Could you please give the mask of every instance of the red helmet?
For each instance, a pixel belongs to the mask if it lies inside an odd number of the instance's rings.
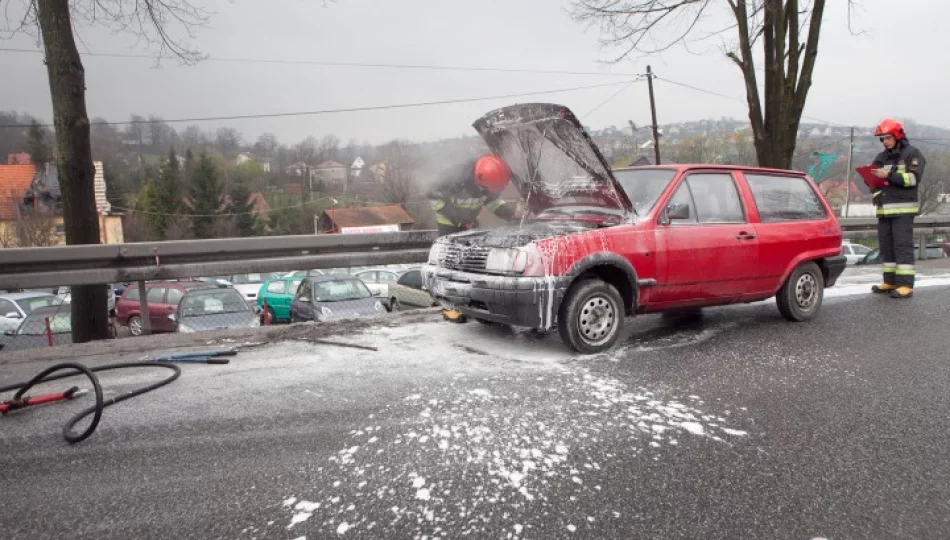
[[[875,131],[875,136],[892,135],[898,140],[905,138],[905,133],[902,125],[899,121],[889,118],[881,121]]]
[[[476,184],[494,193],[499,193],[503,191],[508,184],[511,176],[510,170],[503,160],[496,156],[492,155],[481,156],[476,162],[474,169],[474,175]]]

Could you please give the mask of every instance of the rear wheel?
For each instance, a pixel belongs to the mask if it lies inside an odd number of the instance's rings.
[[[389,310],[392,311],[398,311],[402,308],[397,298],[393,297],[390,299],[389,306]]]
[[[557,327],[563,342],[576,351],[585,354],[593,354],[609,349],[617,340],[623,324],[624,311],[622,298],[615,287],[599,279],[592,279],[577,283],[570,288],[559,310]]]
[[[143,334],[143,330],[141,318],[137,315],[134,315],[129,318],[128,323],[131,335],[136,336],[140,336]]]
[[[816,316],[820,308],[823,298],[824,282],[823,275],[818,265],[813,262],[809,262],[796,267],[778,293],[776,298],[779,311],[786,319],[796,322],[801,322],[809,320]]]

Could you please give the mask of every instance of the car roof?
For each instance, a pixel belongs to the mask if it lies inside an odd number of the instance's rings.
[[[189,289],[206,288],[218,288],[218,286],[204,281],[186,280],[180,281],[170,281],[148,282],[146,284],[146,288],[161,287],[176,287]]]
[[[325,274],[327,275],[313,276],[309,276],[306,278],[312,282],[326,282],[330,281],[353,280],[358,280],[353,275],[347,274]]]
[[[61,312],[66,315],[70,315],[70,303],[64,303],[51,306],[46,306],[32,310],[28,316],[34,316],[41,315],[54,314]]]
[[[185,293],[189,295],[194,294],[209,294],[218,292],[223,291],[229,291],[235,294],[241,295],[241,292],[233,287],[218,287],[201,287],[189,288]]]
[[[697,169],[708,170],[738,171],[748,173],[781,174],[779,175],[804,177],[808,175],[804,172],[787,169],[780,169],[740,165],[702,164],[686,164],[654,165],[619,167],[611,169],[613,172],[635,170],[652,170],[661,169],[681,171],[693,170]]]
[[[0,298],[14,301],[23,299],[32,298],[54,296],[56,296],[52,294],[47,292],[39,291],[23,291],[25,292],[7,293],[0,294]]]

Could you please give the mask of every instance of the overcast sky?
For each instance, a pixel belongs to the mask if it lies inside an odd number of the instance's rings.
[[[642,73],[649,62],[659,76],[743,99],[742,78],[737,68],[721,54],[722,39],[712,39],[647,58],[636,58],[608,67],[599,62],[612,56],[598,45],[599,31],[570,20],[567,1],[549,0],[339,0],[326,6],[319,0],[237,0],[206,3],[216,11],[208,27],[197,29],[194,46],[211,57],[470,66],[631,73]],[[159,70],[147,59],[84,57],[89,115],[124,121],[131,113],[172,118],[290,112],[432,101],[559,89],[629,80],[618,76],[446,71],[218,62],[183,67],[169,60]],[[945,61],[950,2],[939,0],[861,0],[862,8],[854,17],[855,29],[868,32],[855,38],[847,29],[845,0],[830,0],[806,115],[869,129],[884,115],[950,128],[950,108],[947,104],[950,76]],[[250,142],[263,132],[274,132],[282,142],[293,143],[308,135],[336,134],[344,143],[351,139],[378,143],[395,137],[421,140],[475,133],[470,123],[488,110],[516,102],[539,101],[564,103],[581,116],[602,105],[582,120],[594,129],[627,122],[650,123],[646,83],[635,83],[605,104],[623,85],[545,95],[412,109],[201,123],[203,130],[228,125],[238,128]],[[0,52],[0,109],[26,112],[50,121],[51,110],[46,72],[39,55]],[[745,104],[656,81],[659,123],[723,117],[747,119]],[[153,51],[129,36],[98,29],[80,28],[83,51],[140,53]],[[0,47],[36,47],[36,41],[27,35],[0,42]],[[706,20],[704,27],[711,30],[729,23],[726,18]]]

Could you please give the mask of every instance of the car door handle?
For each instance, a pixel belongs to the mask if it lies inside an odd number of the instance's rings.
[[[748,233],[744,231],[741,231],[736,237],[737,239],[744,240],[748,240],[755,239],[756,235],[753,233]]]

